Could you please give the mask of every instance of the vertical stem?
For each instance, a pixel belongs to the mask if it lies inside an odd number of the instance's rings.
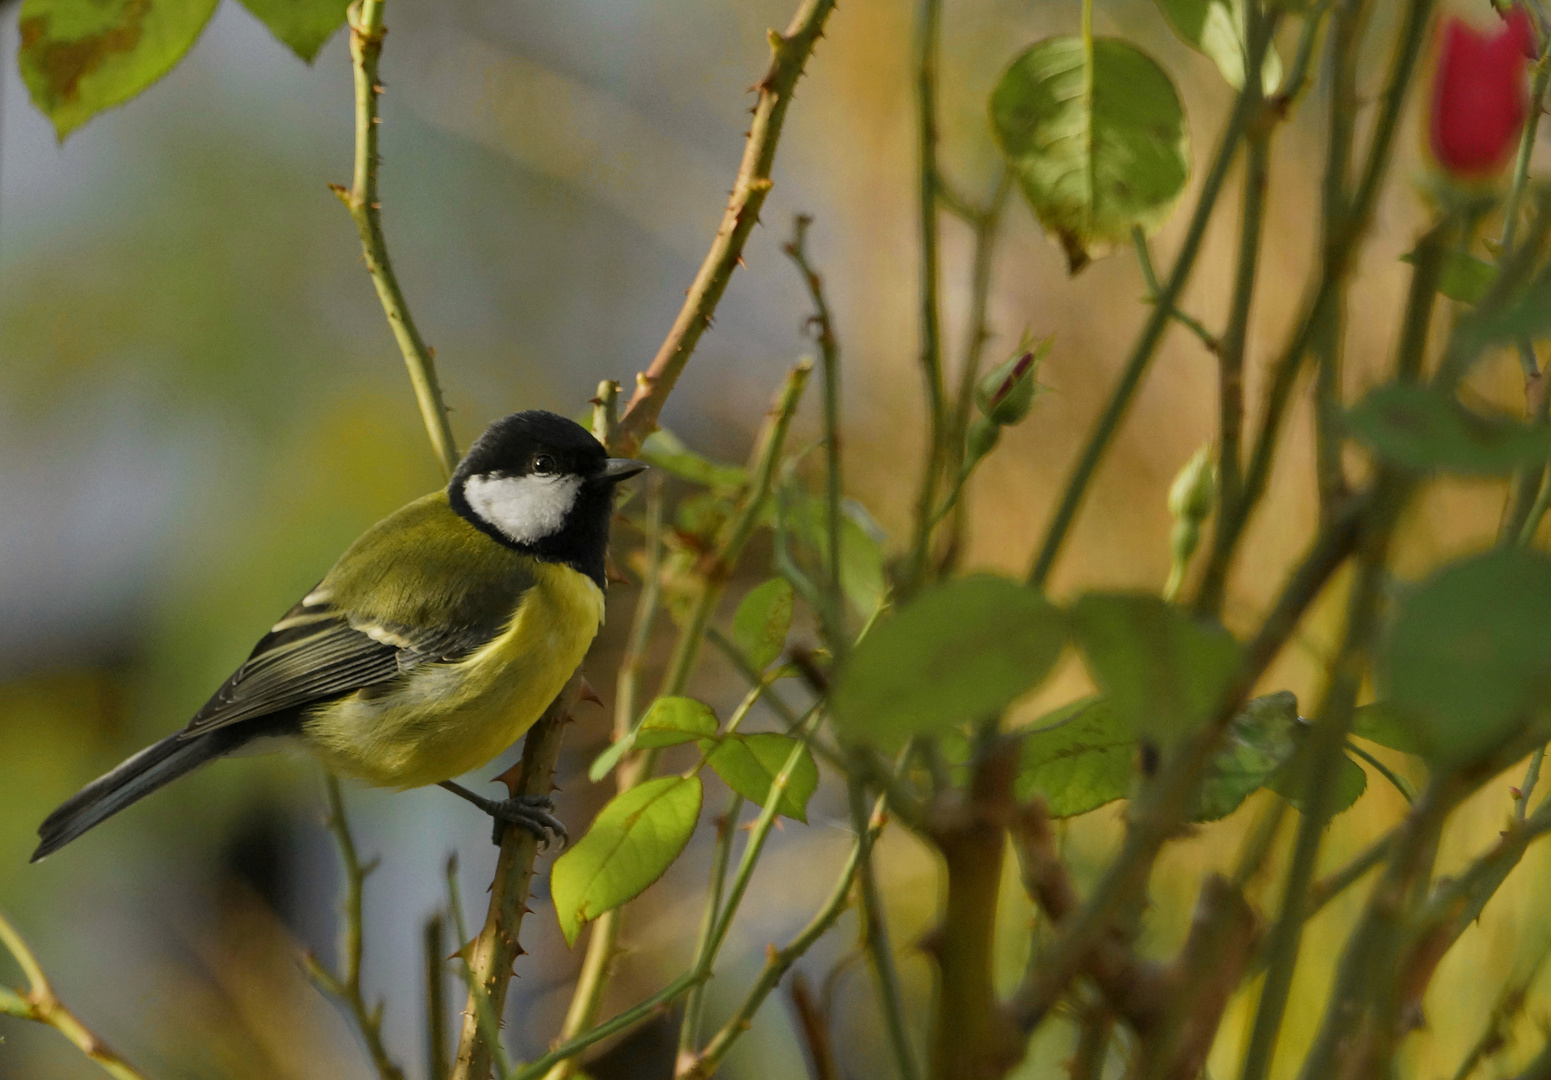
[[[485,923],[466,950],[471,985],[451,1080],[483,1080],[490,1075],[493,1059],[499,1048],[486,1041],[478,1019],[486,1004],[498,1018],[502,1014],[515,961],[521,952],[519,937],[534,874],[538,840],[524,829],[508,825],[503,832]],[[525,737],[522,756],[510,785],[512,797],[547,796],[552,792],[564,726],[580,693],[582,679],[579,671]]]
[[[1251,134],[1247,144],[1240,240],[1235,286],[1228,320],[1219,351],[1219,506],[1238,501],[1242,482],[1240,458],[1243,434],[1244,406],[1243,372],[1248,328],[1263,230],[1263,217],[1269,170],[1269,130],[1262,126]],[[1246,91],[1251,92],[1250,84],[1259,81],[1246,77]],[[1249,11],[1258,11],[1258,4],[1250,3]]]
[[[737,830],[737,821],[744,799],[734,793],[717,825],[718,831],[706,901],[694,965],[694,970],[708,970],[710,952],[725,888],[733,838]],[[690,989],[680,1030],[676,1069],[684,1069],[696,1059],[704,1010],[704,982],[699,982]]]
[[[849,786],[849,803],[852,827],[858,838],[858,880],[867,957],[873,974],[884,1024],[897,1075],[902,1080],[922,1080],[903,1009],[903,1000],[872,856],[874,835],[862,782],[854,777],[860,770],[854,770]]]
[[[987,316],[995,251],[1003,214],[1014,185],[1013,169],[1008,165],[1002,170],[987,207],[974,223],[974,246],[972,258],[970,299],[963,358],[950,433],[950,459],[956,471],[962,464],[963,440],[968,427],[974,393],[985,345],[990,337]]]
[[[1334,790],[1334,780],[1362,683],[1371,646],[1378,632],[1389,545],[1395,524],[1412,484],[1393,476],[1381,476],[1368,522],[1363,527],[1357,580],[1349,601],[1345,635],[1301,762],[1303,806],[1279,916],[1268,951],[1269,964],[1241,1074],[1241,1080],[1263,1080],[1267,1076],[1283,1019],[1307,913],[1310,888]]]
[[[682,693],[698,659],[699,647],[727,579],[759,521],[791,423],[812,365],[804,360],[789,374],[756,445],[750,486],[738,515],[711,561],[659,691],[663,696]],[[576,1040],[596,1023],[621,929],[624,908],[615,908],[601,915],[592,925],[584,959],[559,1038],[562,1043]],[[648,577],[633,625],[626,667],[621,670],[615,720],[615,739],[624,738],[636,717],[636,680],[640,654],[644,650],[660,587],[660,547],[662,504],[660,488],[649,511],[649,548]],[[622,762],[615,776],[620,793],[632,788],[651,776],[655,754],[648,750]],[[567,1055],[556,1062],[547,1075],[547,1080],[563,1080],[579,1070],[575,1057]]]
[[[1380,186],[1387,172],[1405,98],[1418,62],[1435,0],[1408,0],[1365,164],[1337,243],[1325,247],[1321,270],[1289,341],[1273,366],[1271,382],[1266,392],[1262,421],[1245,469],[1243,495],[1236,506],[1224,506],[1213,532],[1212,549],[1194,605],[1199,612],[1220,610],[1232,561],[1255,507],[1264,493],[1281,436],[1282,424],[1306,355],[1328,307],[1342,295],[1359,243],[1368,228]],[[1348,7],[1366,0],[1342,0]]]
[[[444,958],[447,954],[444,919],[439,913],[427,920],[423,933],[423,944],[425,971],[427,1038],[427,1080],[446,1080],[448,1069]]]
[[[916,508],[914,541],[901,588],[906,597],[922,584],[929,556],[937,489],[946,453],[947,422],[940,336],[937,142],[938,138],[936,89],[942,0],[917,0],[915,33],[918,146],[918,209],[921,252],[919,293],[920,315],[920,361],[925,384],[929,422],[929,439]]]
[[[325,789],[329,810],[328,825],[340,850],[346,884],[338,961],[343,967],[343,974],[337,975],[327,970],[309,953],[303,957],[303,966],[315,983],[326,993],[340,1000],[349,1011],[381,1080],[403,1080],[402,1072],[389,1056],[381,1036],[382,1003],[368,1006],[362,993],[361,976],[364,943],[363,914],[364,882],[377,866],[376,861],[362,864],[347,820],[339,781],[333,774],[325,772]]]
[[[387,319],[405,362],[433,449],[446,475],[450,476],[459,460],[434,366],[434,352],[426,346],[411,315],[390,260],[381,223],[378,185],[380,116],[377,105],[382,86],[377,75],[385,29],[382,23],[383,0],[358,0],[349,8],[350,47],[354,70],[355,104],[355,154],[352,186],[347,190],[336,185],[333,189],[349,211],[359,233],[365,262]]]
[[[1547,88],[1551,78],[1551,64],[1545,54],[1545,42],[1540,42],[1541,60],[1537,63],[1531,89],[1531,108],[1522,131],[1509,194],[1504,204],[1500,248],[1505,257],[1513,248],[1517,234],[1519,212]],[[1506,545],[1518,542],[1547,475],[1545,462],[1534,467],[1521,469],[1515,476],[1498,541]],[[1551,417],[1551,374],[1540,371],[1531,340],[1523,340],[1518,344],[1525,368],[1526,412],[1532,423],[1545,424]]]
[[[1357,71],[1361,40],[1370,8],[1367,0],[1339,0],[1334,17],[1331,46],[1328,153],[1322,187],[1322,241],[1325,265],[1331,265],[1333,253],[1339,251],[1349,224],[1351,194],[1349,178],[1358,102]],[[1316,482],[1321,519],[1327,519],[1349,491],[1341,458],[1343,441],[1342,402],[1345,302],[1338,290],[1321,310],[1311,340],[1316,366],[1314,401]]]
[[[828,559],[822,609],[819,613],[824,623],[825,636],[838,663],[844,661],[851,641],[845,627],[845,603],[841,571],[842,561],[841,538],[843,483],[840,420],[839,346],[821,277],[807,258],[805,242],[811,218],[800,214],[795,221],[793,240],[783,247],[802,275],[815,309],[809,322],[814,327],[821,354],[823,377],[823,413],[826,454],[825,529]]]
[[[1535,68],[1530,99],[1530,111],[1521,134],[1510,190],[1503,209],[1503,225],[1500,237],[1500,248],[1505,253],[1512,250],[1517,234],[1519,213],[1546,93],[1551,77],[1551,64],[1543,54]],[[1540,48],[1544,54],[1544,43]]]

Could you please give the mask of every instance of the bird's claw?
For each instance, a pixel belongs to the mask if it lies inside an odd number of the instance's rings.
[[[504,825],[509,824],[522,828],[537,839],[541,850],[557,839],[562,847],[568,845],[569,837],[564,825],[554,814],[554,801],[547,796],[515,796],[504,800],[492,801],[487,809],[495,820],[492,838],[494,843],[500,844]]]

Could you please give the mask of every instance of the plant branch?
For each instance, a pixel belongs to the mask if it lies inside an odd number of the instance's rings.
[[[1268,946],[1267,972],[1241,1074],[1241,1080],[1265,1080],[1282,1023],[1306,919],[1310,887],[1335,791],[1334,783],[1373,644],[1379,630],[1390,544],[1397,521],[1414,484],[1386,470],[1379,478],[1370,516],[1362,528],[1357,580],[1350,595],[1343,644],[1331,668],[1328,685],[1304,749],[1300,781],[1303,792],[1302,812],[1277,923]]]
[[[969,426],[975,387],[979,375],[985,345],[991,336],[987,318],[996,245],[1006,205],[1014,186],[1013,168],[1009,165],[1003,168],[987,207],[971,221],[973,232],[973,252],[971,260],[970,300],[965,332],[966,337],[952,421],[949,431],[949,467],[962,478],[966,433]]]
[[[928,561],[937,491],[948,455],[948,411],[942,359],[939,292],[940,272],[938,220],[939,203],[937,91],[937,76],[942,0],[917,0],[914,33],[917,136],[918,236],[920,246],[919,297],[920,364],[926,392],[929,435],[915,512],[914,535],[900,588],[906,598],[921,585]]]
[[[864,949],[873,977],[890,1049],[899,1080],[920,1080],[921,1075],[910,1039],[910,1029],[905,1017],[902,995],[873,858],[874,835],[859,770],[853,768],[848,784],[849,805],[852,827],[859,839],[859,885]]]
[[[785,116],[796,86],[834,8],[834,0],[803,0],[785,34],[770,33],[772,61],[757,87],[758,95],[738,174],[720,226],[671,329],[646,372],[638,376],[636,389],[620,422],[618,436],[610,450],[629,456],[655,428],[662,408],[714,314],[772,186],[770,175]]]
[[[1140,226],[1135,226],[1131,234],[1134,249],[1147,291],[1143,300],[1150,305],[1157,305],[1161,289],[1157,278],[1146,235]],[[1169,311],[1170,316],[1199,339],[1207,351],[1217,355],[1222,347],[1222,342],[1198,319],[1188,314],[1175,305]]]
[[[483,1035],[480,1023],[481,1000],[486,1001],[497,1018],[502,1014],[515,960],[521,953],[519,937],[531,886],[539,843],[534,835],[519,827],[508,825],[502,830],[500,847],[485,922],[465,951],[472,985],[450,1080],[484,1080],[490,1073],[494,1053],[498,1050]],[[564,727],[581,692],[582,679],[579,670],[527,734],[519,764],[502,777],[514,798],[548,796],[554,788],[554,776]]]
[[[389,256],[381,222],[381,206],[378,190],[379,97],[383,88],[377,72],[386,29],[382,23],[383,0],[358,0],[349,7],[350,47],[354,71],[355,101],[355,150],[352,186],[330,185],[350,213],[360,236],[364,259],[390,327],[402,353],[433,450],[446,475],[450,477],[457,464],[458,455],[434,366],[434,351],[425,344],[415,324],[399,284]]]
[[[744,799],[733,792],[725,810],[717,822],[717,838],[713,853],[711,874],[693,968],[709,972],[714,946],[713,939],[725,891],[733,841]],[[680,1031],[676,1072],[688,1068],[696,1060],[704,1014],[704,983],[697,983],[689,992]],[[751,691],[748,700],[754,699],[758,691]]]
[[[141,1073],[125,1061],[61,1002],[35,956],[15,928],[4,916],[0,914],[0,944],[15,960],[28,984],[27,989],[12,991],[0,986],[0,1013],[52,1027],[67,1039],[83,1054],[117,1080],[146,1080]]]
[[[1023,1057],[1026,1040],[998,999],[993,982],[997,912],[1007,831],[1016,813],[1012,787],[1018,762],[1019,740],[998,740],[992,733],[993,750],[977,749],[968,790],[945,790],[930,806],[928,831],[946,869],[946,901],[936,925],[923,944],[938,966],[939,974],[931,1059],[932,1080],[970,1080],[1003,1075]]]
[[[368,1006],[362,991],[361,972],[364,943],[363,902],[365,880],[376,868],[377,860],[363,864],[350,831],[338,779],[331,773],[325,773],[325,788],[328,805],[327,824],[337,843],[345,875],[344,921],[340,934],[339,952],[345,970],[337,975],[327,970],[310,952],[304,955],[304,967],[320,990],[341,1002],[348,1010],[366,1046],[374,1068],[381,1080],[403,1080],[402,1070],[391,1060],[381,1037],[382,1002]]]
[[[1227,325],[1217,354],[1219,369],[1219,449],[1218,454],[1219,506],[1237,502],[1242,484],[1240,456],[1242,447],[1244,411],[1244,364],[1250,316],[1264,226],[1264,211],[1269,170],[1270,129],[1263,125],[1248,137],[1236,278]],[[1257,94],[1258,80],[1246,78],[1245,93]],[[1248,13],[1258,13],[1259,4],[1252,2],[1245,7]]]
[[[804,214],[795,218],[793,239],[782,248],[801,273],[815,310],[809,321],[820,349],[823,375],[823,408],[826,455],[825,504],[825,521],[828,562],[820,614],[825,624],[825,637],[838,662],[846,655],[850,641],[844,626],[841,537],[843,482],[840,418],[839,347],[821,277],[809,261],[806,249],[806,235],[812,219]]]
[[[1300,620],[1336,569],[1355,548],[1371,498],[1365,494],[1354,497],[1336,518],[1323,527],[1311,547],[1289,577],[1256,635],[1243,649],[1238,668],[1203,729],[1185,743],[1131,807],[1124,843],[1087,902],[1069,919],[1014,998],[1013,1007],[1020,1026],[1028,1032],[1038,1025],[1111,927],[1131,898],[1141,894],[1161,846],[1178,830],[1196,782],[1256,682],[1294,632]]]
[[[1324,250],[1319,277],[1283,352],[1273,366],[1271,382],[1266,392],[1262,422],[1246,467],[1242,497],[1235,506],[1224,506],[1213,532],[1212,548],[1195,603],[1197,611],[1220,610],[1232,559],[1250,519],[1266,487],[1288,405],[1302,365],[1328,307],[1338,299],[1348,277],[1360,241],[1371,221],[1377,194],[1387,170],[1404,100],[1419,58],[1435,0],[1407,0],[1379,115],[1371,138],[1366,165],[1340,229]],[[1342,48],[1355,48],[1355,41],[1342,37]],[[1342,0],[1349,5],[1359,0]]]
[[[428,1080],[446,1080],[448,1070],[447,1047],[445,976],[445,919],[440,913],[429,918],[423,928],[423,952],[426,999],[427,1073]]]
[[[700,1080],[713,1074],[737,1039],[749,1029],[754,1016],[791,966],[803,955],[832,927],[846,907],[860,867],[864,848],[882,830],[881,801],[874,811],[866,837],[859,836],[841,873],[828,897],[804,928],[784,948],[768,952],[764,966],[739,1006],[687,1068],[681,1067],[678,1073],[679,1080]]]

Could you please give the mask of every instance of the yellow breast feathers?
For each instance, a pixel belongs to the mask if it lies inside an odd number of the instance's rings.
[[[520,738],[534,724],[580,664],[604,618],[604,596],[588,576],[561,564],[533,563],[534,584],[522,594],[504,630],[476,652],[454,662],[424,664],[393,683],[363,690],[317,709],[304,723],[304,734],[332,770],[378,785],[404,788],[439,783],[485,765]]]

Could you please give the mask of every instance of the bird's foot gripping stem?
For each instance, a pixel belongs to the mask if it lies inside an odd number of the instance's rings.
[[[451,781],[439,785],[483,810],[495,820],[492,839],[495,844],[500,844],[504,824],[516,825],[536,837],[542,849],[557,839],[563,848],[570,839],[564,825],[554,814],[554,802],[547,796],[517,796],[500,800],[485,798]]]

